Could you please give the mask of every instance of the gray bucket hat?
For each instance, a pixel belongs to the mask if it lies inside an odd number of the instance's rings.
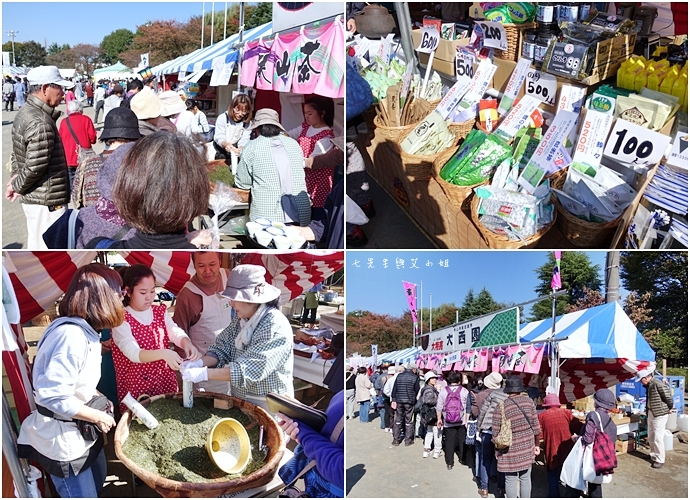
[[[285,131],[284,127],[280,124],[279,119],[279,114],[274,110],[269,108],[265,108],[257,111],[254,118],[253,123],[251,128],[254,129],[260,126],[269,124],[277,126],[284,131]]]
[[[265,279],[266,269],[261,266],[247,264],[234,267],[229,276],[225,290],[220,294],[231,300],[250,303],[268,303],[280,297],[281,293],[280,289],[267,283]]]

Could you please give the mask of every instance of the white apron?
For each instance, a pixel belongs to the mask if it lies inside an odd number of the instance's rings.
[[[210,346],[214,344],[219,334],[231,323],[232,319],[230,300],[225,298],[221,298],[214,294],[210,296],[206,294],[190,281],[183,286],[193,293],[200,296],[203,302],[203,308],[201,316],[198,322],[190,327],[188,334],[193,344],[202,355],[206,355]],[[195,390],[203,389],[210,392],[216,392],[224,394],[231,394],[230,382],[216,381],[207,381],[194,384]],[[223,290],[227,283],[227,271],[221,267],[220,274]]]

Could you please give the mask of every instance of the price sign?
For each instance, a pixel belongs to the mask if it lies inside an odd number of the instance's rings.
[[[484,21],[479,23],[478,24],[482,30],[483,38],[484,38],[483,43],[484,47],[496,48],[500,50],[507,50],[508,44],[507,38],[504,26],[500,23],[496,22]]]
[[[504,115],[509,112],[520,91],[523,82],[525,81],[527,72],[530,70],[531,59],[520,58],[509,80],[499,105],[499,114]]]
[[[419,46],[416,50],[417,52],[426,53],[430,53],[436,50],[439,44],[440,36],[439,32],[436,27],[427,26],[422,28],[422,37],[421,42]]]
[[[555,76],[535,70],[531,70],[527,72],[526,87],[526,94],[532,96],[549,105],[554,105],[556,101],[557,89],[557,80]]]
[[[459,78],[466,76],[473,79],[474,73],[474,65],[475,59],[473,55],[467,51],[461,49],[463,48],[458,48],[456,56],[456,77]]]
[[[377,55],[381,60],[384,64],[388,64],[391,54],[392,42],[394,34],[390,34],[386,37],[381,37],[380,45],[378,50]]]
[[[617,119],[604,150],[604,154],[619,161],[633,164],[642,165],[656,164],[662,157],[670,141],[670,137],[621,119]]]

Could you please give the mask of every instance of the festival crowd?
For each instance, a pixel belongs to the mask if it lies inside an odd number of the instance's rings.
[[[193,231],[192,222],[198,217],[210,214],[209,162],[216,160],[232,171],[237,199],[250,198],[248,220],[266,219],[278,225],[295,226],[295,231],[307,241],[324,248],[343,248],[344,164],[346,150],[343,137],[336,137],[333,131],[335,112],[333,99],[315,95],[307,97],[303,105],[304,123],[286,131],[277,111],[266,107],[256,110],[250,96],[238,93],[212,127],[197,100],[185,98],[183,92],[158,88],[155,76],[142,80],[85,82],[64,80],[55,66],[31,68],[24,82],[11,83],[9,76],[3,86],[6,108],[13,109],[15,95],[19,108],[12,127],[11,178],[6,187],[5,198],[21,203],[26,219],[29,249],[64,248],[207,248],[212,242],[210,231]],[[94,106],[94,120],[84,114],[84,104]],[[102,141],[105,151],[97,155],[92,145]],[[94,124],[98,124],[103,110],[103,127],[98,137]],[[60,121],[62,112],[57,109],[64,99],[67,115]]]
[[[422,441],[421,458],[444,459],[447,470],[454,469],[456,456],[461,466],[469,467],[481,498],[488,498],[490,486],[496,497],[527,498],[532,496],[532,468],[537,456],[546,466],[549,497],[601,497],[617,466],[614,444],[617,438],[617,428],[608,411],[616,409],[616,398],[609,389],[598,389],[593,396],[595,411],[590,411],[582,421],[562,405],[557,395],[544,390],[545,376],[532,375],[526,388],[522,376],[493,372],[483,377],[451,370],[438,375],[433,369],[423,374],[414,363],[395,366],[383,362],[370,376],[366,367],[346,367],[346,415],[349,420],[355,418],[355,405],[359,406],[359,422],[369,423],[371,417],[380,419],[380,429],[392,435],[392,446],[415,446],[415,437]],[[669,388],[656,378],[652,370],[642,370],[635,378],[647,386],[648,401],[650,458],[652,468],[661,468],[665,460],[663,430],[673,403]],[[581,448],[578,460],[573,468],[573,448],[591,446],[595,477],[590,481],[582,480],[583,461]],[[541,409],[537,411],[536,398],[542,398]],[[573,470],[581,474],[578,482],[572,476]]]

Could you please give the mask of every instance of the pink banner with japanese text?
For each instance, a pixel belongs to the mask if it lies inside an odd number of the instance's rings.
[[[417,313],[417,305],[416,288],[416,284],[403,281],[405,293],[407,299],[411,314],[414,328],[414,334],[417,335],[419,334],[419,325]]]

